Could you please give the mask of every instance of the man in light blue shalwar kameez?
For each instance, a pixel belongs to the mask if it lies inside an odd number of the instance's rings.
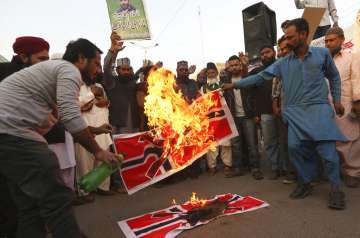
[[[289,55],[279,60],[261,72],[257,74],[238,81],[232,84],[223,85],[223,89],[238,88],[248,87],[255,84],[259,85],[266,80],[270,80],[277,77],[282,79],[283,87],[283,104],[284,106],[283,117],[288,126],[288,138],[289,154],[298,173],[299,181],[298,185],[294,191],[290,194],[291,198],[296,199],[303,198],[310,194],[312,190],[310,183],[316,172],[317,163],[315,154],[316,152],[324,159],[325,169],[331,185],[331,189],[328,207],[338,209],[345,209],[345,195],[340,189],[340,163],[335,144],[338,141],[346,141],[335,123],[334,116],[334,111],[328,100],[328,85],[325,78],[329,80],[331,92],[333,98],[335,111],[339,114],[343,114],[343,108],[340,102],[341,92],[341,83],[339,74],[327,48],[317,48],[309,47],[306,42],[309,30],[308,23],[302,18],[291,20],[287,25],[285,35],[289,46],[294,51]]]

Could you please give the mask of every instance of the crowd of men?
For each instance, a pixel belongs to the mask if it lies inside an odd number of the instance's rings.
[[[54,237],[87,237],[80,231],[71,206],[94,202],[94,196],[78,189],[75,181],[103,162],[114,163],[121,159],[113,150],[110,133],[121,134],[149,130],[144,112],[144,101],[147,94],[147,78],[151,69],[162,67],[161,61],[155,64],[145,60],[142,67],[134,73],[129,57],[116,58],[124,48],[120,36],[113,32],[110,37],[111,45],[101,65],[101,50],[87,39],[79,39],[69,43],[63,55],[53,55],[49,61],[49,43],[39,37],[18,37],[13,45],[15,55],[10,63],[0,63],[0,237],[45,237],[49,232]],[[284,35],[278,40],[277,49],[266,43],[260,48],[261,64],[253,67],[246,54],[231,55],[225,62],[225,68],[219,70],[214,62],[210,62],[192,79],[195,68],[185,60],[177,62],[175,87],[189,104],[201,95],[221,88],[234,119],[239,135],[212,151],[185,170],[161,182],[160,188],[188,177],[197,178],[203,171],[202,161],[206,161],[206,171],[211,176],[218,172],[218,157],[223,162],[224,177],[232,178],[249,173],[256,180],[264,179],[264,162],[269,161],[271,171],[267,178],[273,180],[282,178],[284,184],[297,183],[289,197],[293,199],[301,199],[311,194],[314,185],[326,176],[330,186],[328,206],[334,209],[345,209],[345,195],[341,188],[342,178],[346,186],[353,188],[360,186],[360,56],[342,47],[345,39],[343,30],[335,24],[324,31],[322,27],[315,37],[324,36],[326,48],[308,46],[309,26],[306,20],[298,18],[283,23]],[[109,196],[125,192],[119,173],[117,171],[94,191],[100,195]],[[336,11],[329,11],[330,15],[337,21]]]

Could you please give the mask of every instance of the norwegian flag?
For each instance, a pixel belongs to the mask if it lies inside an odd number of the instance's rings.
[[[227,215],[232,215],[252,211],[261,208],[269,206],[266,202],[250,196],[243,197],[235,194],[216,195],[214,198],[206,201],[206,204],[216,204],[212,208],[203,210],[204,217],[198,216],[199,212],[199,207],[188,202],[181,205],[175,205],[159,211],[152,212],[118,222],[118,224],[127,238],[173,238],[185,230],[191,229],[198,226],[206,224],[219,217]],[[214,214],[206,215],[207,210],[211,211],[215,210]]]
[[[113,138],[116,151],[121,152],[125,155],[120,172],[124,185],[130,195],[137,191],[157,182],[185,168],[190,165],[208,151],[210,146],[200,148],[193,146],[188,146],[181,160],[187,162],[179,167],[174,163],[171,156],[165,160],[161,160],[163,141],[154,141],[149,132],[143,132],[139,133],[114,135]],[[212,91],[210,96],[215,103],[210,109],[208,113],[209,121],[209,129],[212,133],[217,145],[229,140],[238,135],[237,130],[230,111],[225,100],[221,95],[221,91]],[[202,96],[200,98],[196,100],[202,100]]]

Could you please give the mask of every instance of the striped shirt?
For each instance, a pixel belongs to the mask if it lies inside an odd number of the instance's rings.
[[[52,113],[56,111],[58,115],[58,119],[65,125],[66,130],[71,133],[75,133],[84,129],[88,126],[82,118],[78,100],[80,87],[82,83],[81,75],[78,69],[72,63],[62,60],[52,60],[43,62],[37,64],[19,71],[5,78],[0,84],[0,134],[7,134],[31,140],[47,142],[40,133],[38,128],[43,128],[50,127],[49,123],[49,119]]]

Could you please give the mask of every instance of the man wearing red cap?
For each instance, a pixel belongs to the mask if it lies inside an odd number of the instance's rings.
[[[68,44],[63,60],[53,60],[39,63],[15,73],[9,76],[0,83],[0,173],[8,183],[12,197],[18,209],[18,227],[16,237],[21,238],[26,237],[46,238],[49,231],[54,238],[77,238],[81,237],[78,225],[71,207],[74,194],[72,190],[64,185],[59,176],[60,169],[55,153],[50,150],[43,135],[47,133],[58,120],[64,124],[66,130],[70,132],[77,142],[94,154],[95,159],[107,163],[116,162],[121,158],[99,147],[86,123],[82,118],[78,100],[79,90],[82,83],[82,77],[94,77],[101,62],[100,50],[92,43],[85,39],[79,39]]]
[[[9,63],[0,63],[0,82],[5,78],[10,75],[24,68],[49,59],[49,43],[42,38],[29,36],[26,36],[17,38],[13,45],[13,49],[15,54],[16,54]],[[17,222],[16,213],[16,209],[14,203],[10,197],[10,193],[8,190],[5,180],[0,175],[0,194],[2,194],[0,205],[0,238],[4,235],[8,237],[15,237],[16,227]]]
[[[26,36],[17,38],[13,45],[13,49],[15,54],[12,59],[10,63],[1,63],[0,66],[0,82],[5,78],[13,73],[18,71],[24,68],[49,59],[49,43],[42,38],[29,36]]]

